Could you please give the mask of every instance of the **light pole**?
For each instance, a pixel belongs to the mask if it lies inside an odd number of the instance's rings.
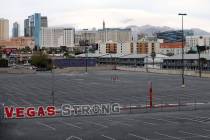
[[[199,39],[197,46],[198,57],[199,69],[199,77],[201,78],[202,77],[202,73],[203,63],[201,60],[202,60],[205,58],[202,59],[201,56],[201,52],[205,51],[206,50],[206,46],[205,45],[203,36],[200,36]]]
[[[88,70],[88,49],[86,45],[85,50],[85,71],[87,74]]]
[[[184,67],[185,69],[184,62],[184,28],[183,30],[184,26],[183,21],[183,17],[187,15],[186,13],[180,13],[177,15],[182,16],[182,87],[185,87],[184,72]]]
[[[146,71],[148,74],[148,54],[146,54]]]
[[[52,80],[51,78],[52,82],[51,85],[51,89],[52,103],[53,107],[55,104],[55,100],[54,96],[55,92],[54,85],[55,87],[54,81],[55,83],[55,77],[53,69],[53,67],[51,71],[52,75]]]
[[[201,79],[201,61],[200,52],[201,54],[200,50],[200,46],[197,45],[198,57],[199,69],[199,76]]]

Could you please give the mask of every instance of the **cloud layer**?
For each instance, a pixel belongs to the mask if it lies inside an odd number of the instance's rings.
[[[210,32],[210,11],[209,13],[210,1],[208,0],[145,0],[103,0],[105,1],[97,0],[55,0],[2,0],[1,4],[3,8],[0,9],[0,17],[7,18],[10,20],[10,24],[15,21],[18,21],[21,25],[23,31],[23,20],[29,15],[35,12],[39,12],[43,15],[48,16],[50,26],[66,25],[73,26],[77,28],[93,28],[91,27],[102,28],[102,21],[105,20],[108,27],[124,27],[128,25],[139,25],[137,26],[148,24],[159,26],[170,26],[175,28],[179,28],[181,24],[181,17],[177,16],[179,12],[185,12],[189,14],[185,19],[185,28],[200,28],[206,30]]]

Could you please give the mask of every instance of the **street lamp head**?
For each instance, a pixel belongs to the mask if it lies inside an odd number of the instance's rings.
[[[188,14],[184,13],[179,13],[178,15],[182,16],[186,16]]]

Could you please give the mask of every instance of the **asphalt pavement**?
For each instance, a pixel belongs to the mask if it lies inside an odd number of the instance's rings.
[[[46,118],[10,120],[2,120],[0,130],[0,140],[21,140],[25,139],[35,140],[39,139],[42,140],[75,140],[79,139],[86,140],[133,140],[137,139],[150,140],[169,140],[177,139],[181,140],[185,139],[188,140],[210,139],[210,119],[209,115],[210,87],[209,85],[210,79],[186,76],[185,79],[186,85],[185,89],[181,87],[181,75],[165,75],[146,73],[118,71],[99,71],[94,73],[82,74],[62,74],[42,73],[18,75],[12,74],[0,74],[0,101],[9,106],[29,106],[52,105],[52,91],[54,91],[55,106],[59,106],[63,104],[82,105],[87,105],[107,103],[118,103],[123,106],[128,105],[143,105],[148,104],[148,82],[151,81],[153,86],[153,103],[156,104],[187,104],[196,103],[197,106],[192,105],[190,108],[178,107],[171,109],[159,109],[154,111],[149,109],[142,111],[128,111],[117,115],[95,116],[86,116]],[[200,107],[205,105],[205,108]]]

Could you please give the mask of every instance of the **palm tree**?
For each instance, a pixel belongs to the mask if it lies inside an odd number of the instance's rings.
[[[151,54],[151,55],[153,62],[153,69],[154,67],[154,62],[156,55],[157,54],[153,51]]]

